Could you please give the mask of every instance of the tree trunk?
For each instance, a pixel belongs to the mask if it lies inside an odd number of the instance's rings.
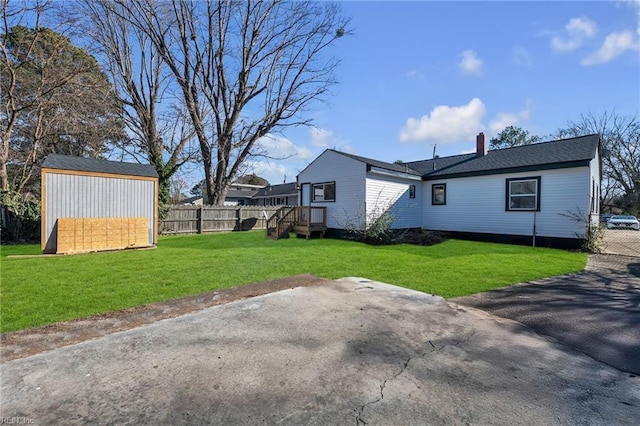
[[[7,174],[6,161],[2,160],[0,166],[0,191],[1,193],[5,193],[8,189]]]

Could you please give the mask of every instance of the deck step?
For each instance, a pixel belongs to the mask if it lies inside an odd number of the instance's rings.
[[[326,208],[299,206],[297,207],[282,207],[267,220],[267,237],[273,239],[288,238],[291,231],[299,235],[304,235],[307,239],[315,233],[319,233],[322,238],[326,231]],[[321,222],[317,222],[318,218],[318,209],[320,209],[321,215],[320,214]],[[316,222],[311,221],[312,217]]]

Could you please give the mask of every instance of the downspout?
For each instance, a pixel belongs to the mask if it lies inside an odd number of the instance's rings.
[[[536,211],[534,211],[533,214],[533,231],[532,246],[535,247],[536,247]]]

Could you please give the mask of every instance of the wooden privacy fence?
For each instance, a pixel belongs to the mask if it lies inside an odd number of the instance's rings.
[[[278,210],[279,206],[234,206],[228,207],[206,206],[196,205],[198,206],[170,206],[167,216],[159,224],[159,230],[161,234],[176,234],[220,232],[227,231],[242,231],[256,229],[266,229],[266,219],[272,215]]]

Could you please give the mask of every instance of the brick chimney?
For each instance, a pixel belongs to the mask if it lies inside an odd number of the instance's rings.
[[[477,135],[476,140],[476,155],[480,157],[481,156],[483,156],[487,154],[487,147],[485,143],[485,136],[482,132]]]

